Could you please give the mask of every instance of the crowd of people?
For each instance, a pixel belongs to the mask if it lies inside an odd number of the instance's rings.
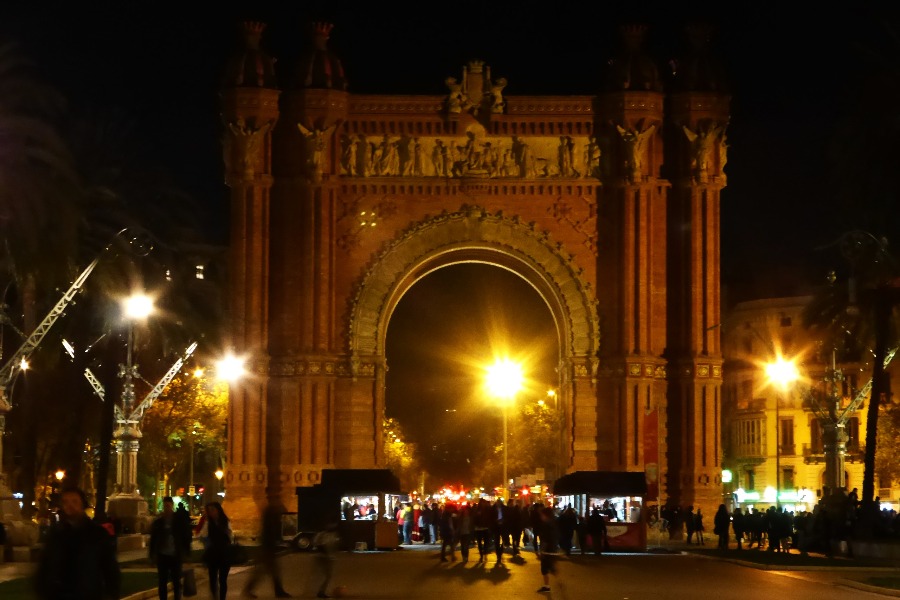
[[[37,596],[44,600],[116,600],[120,597],[121,575],[117,559],[115,531],[87,515],[88,503],[84,492],[76,488],[66,488],[60,494],[60,520],[50,528],[34,579]],[[228,590],[228,575],[233,564],[243,562],[227,515],[219,502],[208,502],[199,523],[193,527],[188,511],[182,503],[176,510],[173,498],[166,496],[162,502],[162,511],[151,523],[147,556],[157,570],[158,597],[162,600],[168,599],[170,583],[174,600],[180,600],[186,591],[184,587],[195,579],[185,576],[189,570],[185,566],[191,559],[191,544],[196,539],[202,543],[203,551],[201,560],[207,570],[211,598],[225,600]],[[276,554],[281,545],[281,518],[284,508],[270,503],[262,513],[258,557],[241,594],[244,598],[256,598],[255,587],[265,574],[271,578],[276,598],[292,596],[283,588]],[[318,596],[326,598],[325,589],[331,578],[330,568],[323,564],[324,581]]]
[[[608,545],[606,534],[606,523],[612,508],[596,506],[584,514],[580,514],[571,506],[548,507],[541,502],[526,504],[517,499],[511,500],[507,506],[500,498],[491,503],[486,497],[474,502],[426,502],[419,504],[405,503],[398,507],[395,517],[398,525],[398,534],[401,544],[433,544],[441,546],[440,561],[455,560],[455,550],[459,548],[462,561],[468,561],[470,549],[477,550],[479,562],[494,554],[498,563],[502,563],[504,551],[517,557],[522,549],[530,547],[539,553],[541,532],[547,525],[542,515],[547,509],[562,552],[569,556],[576,548],[583,554],[587,552],[601,553]]]
[[[831,494],[826,488],[821,501],[810,510],[790,510],[784,506],[773,506],[763,509],[753,507],[745,508],[737,507],[730,513],[725,504],[721,504],[713,518],[714,534],[717,538],[717,548],[730,549],[732,542],[737,549],[764,549],[774,552],[789,552],[793,549],[802,554],[816,552],[831,556],[836,550],[849,551],[847,542],[860,532],[860,524],[867,525],[865,535],[877,538],[900,538],[900,517],[894,509],[880,509],[880,501],[877,497],[867,510],[859,500],[857,487],[849,491],[840,489]],[[703,515],[692,507],[667,506],[662,511],[663,527],[668,530],[670,538],[679,538],[684,533],[688,544],[704,544],[704,530]]]

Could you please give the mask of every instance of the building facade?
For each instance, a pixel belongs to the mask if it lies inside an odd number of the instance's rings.
[[[843,426],[846,435],[843,478],[846,489],[858,488],[861,496],[864,467],[867,400],[851,406],[871,375],[871,366],[857,363],[833,364],[831,350],[822,347],[802,325],[802,312],[812,298],[805,296],[756,300],[738,304],[726,315],[722,347],[726,358],[723,391],[725,468],[732,473],[732,480],[726,484],[726,497],[734,506],[767,508],[778,501],[789,509],[808,510],[818,502],[827,483],[824,427],[830,419],[817,409],[825,405],[831,389],[831,371],[835,366],[843,376],[834,389],[842,414],[846,410]],[[765,367],[779,356],[797,363],[800,379],[784,388],[771,381]],[[896,502],[896,490],[876,485],[876,494],[885,502]],[[892,379],[896,377],[896,367],[888,370]]]
[[[267,496],[295,506],[295,487],[317,484],[324,468],[376,468],[384,463],[381,430],[385,395],[385,336],[392,311],[406,291],[428,273],[452,264],[475,261],[511,270],[530,282],[550,308],[558,332],[560,405],[564,411],[565,470],[645,471],[662,484],[662,500],[714,508],[721,499],[721,353],[719,337],[719,201],[724,185],[730,99],[714,74],[704,31],[696,30],[676,76],[667,78],[643,49],[644,28],[624,27],[620,49],[594,96],[510,96],[485,62],[471,60],[456,77],[440,72],[448,91],[440,96],[350,94],[340,59],[327,48],[331,25],[314,25],[311,49],[289,73],[276,73],[272,59],[260,47],[263,25],[249,23],[228,68],[222,92],[226,178],[231,191],[230,289],[231,345],[249,358],[251,376],[232,386],[228,429],[227,505],[237,520],[254,518]]]

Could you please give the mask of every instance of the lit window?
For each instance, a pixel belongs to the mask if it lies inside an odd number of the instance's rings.
[[[195,275],[196,279],[203,280],[204,278],[204,266],[202,265],[197,265]]]

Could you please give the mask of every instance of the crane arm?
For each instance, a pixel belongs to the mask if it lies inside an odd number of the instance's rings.
[[[93,373],[90,368],[85,368],[84,375],[92,387],[95,393],[101,400],[105,402],[105,388]],[[116,421],[124,420],[124,415],[121,408],[116,404],[114,407]]]
[[[164,390],[176,375],[187,360],[197,348],[197,342],[193,342],[185,351],[185,352],[173,365],[129,416],[129,421],[139,422],[142,418],[144,413]]]
[[[28,359],[58,319],[63,315],[66,308],[82,288],[86,281],[105,253],[119,236],[127,230],[126,228],[119,231],[101,252],[81,273],[74,281],[42,321],[28,337],[14,354],[0,368],[0,412],[11,409],[6,394],[6,390],[21,368],[22,361]]]
[[[842,412],[840,418],[841,422],[845,420],[848,414],[854,412],[869,395],[873,384],[872,378],[871,377],[850,403]],[[892,347],[887,353],[884,358],[883,363],[884,368],[887,368],[900,348],[900,347]]]

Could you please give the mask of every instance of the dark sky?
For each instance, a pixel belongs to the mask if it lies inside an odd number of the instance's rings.
[[[254,9],[200,17],[131,7],[93,11],[54,10],[47,4],[29,12],[0,14],[0,36],[16,39],[74,106],[118,107],[134,118],[143,148],[170,169],[175,179],[207,205],[209,225],[219,241],[225,240],[228,195],[222,183],[217,91],[221,68],[235,40],[236,23],[245,17],[270,23],[264,42],[272,54],[286,61],[304,47],[307,22],[327,19],[335,24],[330,47],[342,58],[352,92],[443,94],[446,76],[459,77],[462,65],[475,58],[487,61],[494,76],[509,80],[505,94],[591,94],[598,90],[605,62],[614,54],[619,23],[640,21],[650,25],[650,44],[661,58],[677,56],[683,24],[699,16],[668,2],[666,10],[630,10],[611,8],[603,2],[557,2],[353,3],[302,1],[292,13]],[[733,299],[804,291],[797,284],[820,281],[832,257],[815,248],[835,239],[849,224],[831,197],[825,153],[837,119],[852,109],[857,98],[867,49],[884,46],[886,20],[857,8],[853,16],[817,8],[815,13],[786,10],[783,3],[740,3],[741,11],[706,15],[718,28],[715,40],[727,72],[733,100],[729,138],[728,186],[722,196],[722,278]],[[402,301],[389,329],[389,353],[428,340],[401,365],[393,363],[390,376],[404,396],[424,405],[456,409],[472,395],[466,379],[465,351],[484,342],[459,333],[497,320],[514,322],[522,315],[535,315],[531,329],[518,329],[521,339],[546,339],[553,326],[540,301],[520,279],[494,269],[455,266],[429,276]],[[538,372],[552,374],[557,348],[549,347],[542,355]],[[442,424],[430,420],[424,429],[440,430]],[[451,294],[451,290],[468,289],[468,295]],[[490,301],[492,312],[477,310]]]

